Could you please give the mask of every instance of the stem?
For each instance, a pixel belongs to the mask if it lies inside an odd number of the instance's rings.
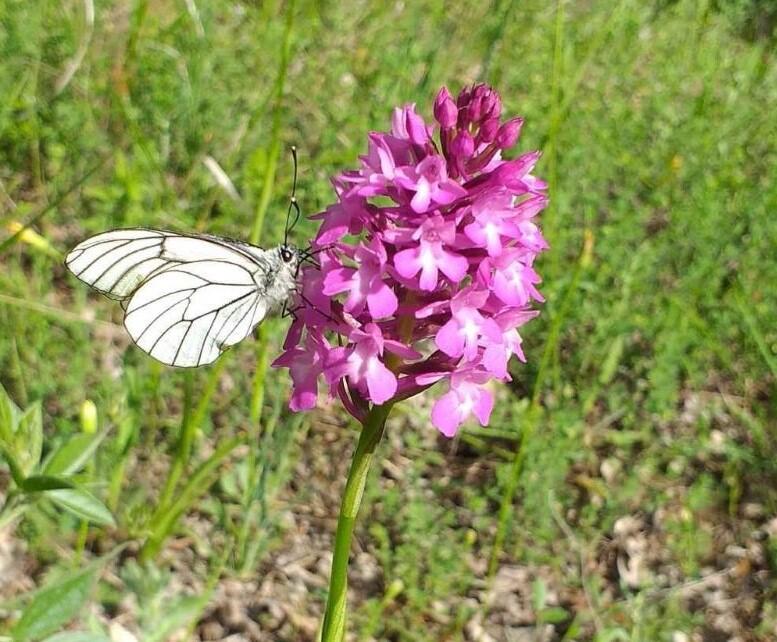
[[[271,141],[267,157],[264,180],[249,239],[250,243],[255,245],[260,241],[263,229],[265,216],[271,200],[281,145],[281,129],[283,110],[283,98],[291,50],[292,33],[294,21],[295,0],[290,0],[286,10],[286,20],[278,72],[274,86],[275,100],[273,107]]]
[[[376,447],[382,436],[386,419],[392,406],[390,402],[379,406],[373,406],[364,422],[357,446],[354,453],[343,496],[338,520],[327,604],[323,622],[321,642],[341,642],[345,632],[347,585],[347,569],[353,531],[365,487],[367,476]]]
[[[154,521],[166,512],[184,469],[189,463],[197,426],[191,419],[193,388],[193,377],[191,371],[187,369],[184,373],[184,408],[180,433],[174,461],[170,469],[158,502],[157,509],[151,521]]]

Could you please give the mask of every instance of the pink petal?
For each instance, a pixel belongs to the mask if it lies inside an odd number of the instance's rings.
[[[465,340],[460,330],[460,324],[454,319],[451,319],[439,329],[435,337],[435,343],[439,349],[450,356],[454,357],[459,356],[463,353]]]
[[[418,145],[424,145],[428,140],[429,136],[422,117],[417,114],[412,110],[406,110],[406,130],[412,142]]]
[[[505,303],[512,305],[525,305],[528,301],[528,296],[523,292],[518,291],[514,286],[501,271],[497,271],[494,277],[493,291]]]
[[[345,291],[351,288],[353,276],[356,271],[351,268],[341,267],[333,269],[326,273],[323,279],[323,293],[326,295],[334,295]]]
[[[394,257],[394,265],[400,275],[406,278],[411,278],[415,276],[421,267],[419,259],[420,251],[418,247],[399,251]]]
[[[317,400],[317,391],[304,388],[302,389],[295,387],[290,400],[289,407],[292,411],[297,412],[315,408]]]
[[[421,275],[419,283],[422,290],[432,291],[436,288],[438,279],[438,266],[433,255],[426,249],[422,249],[420,258],[421,266]]]
[[[433,406],[431,416],[433,425],[446,437],[451,438],[455,435],[462,421],[460,414],[458,397],[452,390],[438,399]]]
[[[483,356],[482,365],[497,378],[503,379],[507,374],[508,351],[503,343],[493,343],[486,346]]]
[[[440,249],[437,255],[437,267],[452,281],[457,283],[464,277],[468,270],[469,264],[465,257]]]
[[[458,199],[467,195],[467,191],[457,183],[449,180],[440,183],[436,191],[434,200],[438,203],[443,204],[449,204]]]
[[[410,347],[398,341],[391,339],[385,339],[384,342],[386,350],[405,359],[413,360],[421,358],[422,354]]]
[[[494,402],[492,394],[484,388],[481,388],[479,397],[476,402],[473,411],[482,426],[488,425]]]
[[[396,376],[376,357],[372,357],[367,365],[366,380],[368,390],[371,401],[376,404],[382,404],[392,398],[396,392],[397,386],[397,381]]]
[[[427,211],[431,202],[430,185],[425,178],[421,177],[416,186],[416,193],[413,197],[410,204],[412,208],[415,212],[420,213]]]
[[[396,310],[398,306],[398,300],[393,290],[385,283],[382,280],[375,278],[370,285],[370,290],[367,296],[367,304],[371,315],[377,319],[391,316]]]

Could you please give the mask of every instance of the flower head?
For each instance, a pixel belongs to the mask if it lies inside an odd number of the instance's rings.
[[[320,378],[352,414],[362,420],[370,404],[386,404],[421,392],[439,382],[444,391],[432,407],[431,422],[450,438],[470,415],[486,426],[495,401],[489,382],[509,379],[508,362],[513,355],[524,361],[519,327],[538,314],[530,307],[533,301],[542,301],[533,259],[548,247],[534,218],[546,206],[545,183],[531,174],[540,154],[532,152],[505,161],[501,154],[516,144],[524,121],[520,118],[502,119],[502,97],[483,83],[463,89],[455,99],[444,87],[434,100],[434,128],[411,105],[393,110],[391,131],[369,134],[367,151],[358,168],[341,174],[333,180],[338,201],[314,217],[322,222],[313,244],[320,263],[302,269],[303,292],[281,356],[273,365],[290,368],[293,386],[291,409],[300,410],[314,407]]]

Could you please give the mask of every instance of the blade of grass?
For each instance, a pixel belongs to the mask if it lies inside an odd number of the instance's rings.
[[[758,323],[751,311],[745,303],[741,296],[736,296],[734,300],[737,308],[739,312],[742,316],[753,340],[765,363],[771,372],[776,382],[777,380],[777,361],[772,354],[764,336],[758,327]]]
[[[242,564],[245,560],[246,544],[252,521],[254,496],[259,476],[258,465],[265,467],[266,452],[262,450],[264,457],[258,462],[258,452],[262,429],[261,422],[268,363],[268,347],[269,333],[266,325],[261,325],[258,332],[255,372],[250,403],[250,419],[247,439],[248,443],[247,474],[246,482],[243,492],[242,502],[245,518],[239,532],[236,548]],[[280,62],[274,90],[275,98],[273,109],[271,139],[264,180],[250,236],[250,243],[258,244],[262,237],[265,217],[273,194],[275,177],[281,146],[280,135],[281,131],[283,99],[290,56],[294,21],[295,1],[291,0],[286,9],[286,18]]]
[[[266,215],[272,196],[279,155],[281,146],[280,137],[283,109],[283,99],[291,49],[292,32],[294,21],[295,0],[290,0],[286,10],[286,21],[278,73],[274,88],[275,101],[273,107],[271,137],[264,180],[249,239],[250,243],[255,245],[260,242]]]
[[[177,499],[171,503],[167,510],[153,525],[150,533],[140,552],[140,558],[144,562],[154,558],[158,553],[164,542],[171,533],[181,515],[206,491],[213,481],[218,468],[221,464],[233,451],[243,441],[236,437],[224,442],[214,451],[212,455],[195,470],[177,495]]]
[[[583,273],[591,263],[593,248],[593,235],[587,230],[584,236],[583,246],[574,273],[561,301],[557,313],[553,318],[540,362],[532,393],[530,406],[525,418],[518,447],[515,453],[505,489],[501,498],[497,528],[489,563],[489,578],[494,576],[508,530],[513,500],[518,487],[529,442],[542,414],[540,401],[551,360],[559,341],[565,320],[569,313]]]
[[[99,169],[100,169],[108,158],[105,156],[62,191],[51,201],[50,201],[37,212],[29,217],[25,222],[21,224],[15,232],[0,243],[0,255],[16,243],[22,237],[26,230],[36,224],[46,215],[61,204],[71,194],[85,184],[88,179]]]
[[[557,149],[561,118],[560,106],[561,100],[561,79],[563,71],[564,23],[565,19],[564,0],[557,0],[551,80],[551,97],[550,124],[546,151],[548,162],[548,188],[551,198],[549,205],[544,214],[545,222],[543,230],[551,246],[553,246],[557,237],[558,206],[553,203],[552,196],[556,193],[557,181],[558,158]],[[550,267],[553,274],[557,273],[555,268],[558,260],[555,253],[551,253]]]

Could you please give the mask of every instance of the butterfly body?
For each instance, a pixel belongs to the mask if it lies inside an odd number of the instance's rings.
[[[266,250],[240,241],[207,235],[188,235],[153,229],[122,229],[98,234],[77,245],[66,257],[65,263],[75,276],[109,297],[121,300],[125,311],[124,326],[138,347],[165,364],[183,367],[194,367],[212,362],[227,348],[246,338],[271,310],[282,305],[296,288],[299,267],[306,255],[300,249],[286,243]]]

